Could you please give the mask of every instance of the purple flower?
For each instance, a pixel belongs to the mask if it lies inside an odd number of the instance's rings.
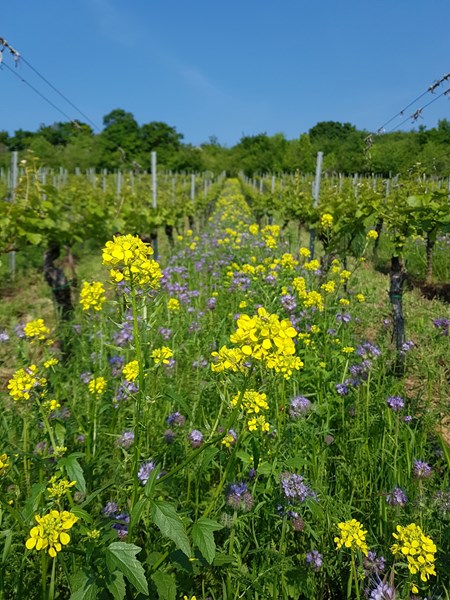
[[[118,505],[114,502],[107,502],[104,508],[103,509],[103,514],[108,517],[113,517],[118,511]]]
[[[126,321],[120,325],[120,330],[112,336],[115,344],[120,347],[123,347],[133,340],[133,326],[130,321]]]
[[[212,297],[208,299],[206,304],[208,309],[210,310],[214,310],[216,307],[217,302],[217,298],[216,297]]]
[[[174,412],[167,417],[166,421],[168,425],[174,425],[183,426],[185,423],[186,419],[182,414],[178,412]]]
[[[392,492],[387,495],[386,500],[387,503],[392,506],[405,506],[408,500],[407,496],[403,490],[397,486],[392,490]]]
[[[9,336],[5,329],[4,331],[0,332],[0,343],[4,343],[9,341]]]
[[[403,421],[406,423],[408,423],[412,421],[412,417],[411,415],[407,415],[403,417]]]
[[[283,307],[288,313],[294,312],[297,306],[297,304],[294,296],[288,294],[281,297],[280,300]]]
[[[401,349],[402,353],[406,353],[411,351],[415,346],[415,343],[411,340],[407,341],[405,341],[402,345]]]
[[[306,564],[311,567],[314,571],[318,571],[322,567],[323,561],[323,556],[316,550],[311,550],[313,551],[307,553],[306,556]]]
[[[363,563],[364,567],[364,572],[365,576],[378,575],[384,571],[385,567],[385,559],[383,556],[377,557],[376,552],[372,551],[368,551],[368,555],[364,557]]]
[[[370,592],[369,600],[395,600],[398,598],[397,594],[396,589],[385,582],[380,580],[376,586]]]
[[[134,442],[134,433],[130,431],[125,431],[121,436],[116,439],[115,443],[116,445],[125,449],[129,449],[132,445]]]
[[[373,344],[369,342],[365,342],[357,348],[356,353],[360,356],[364,358],[376,358],[380,356],[381,352],[379,348]]]
[[[337,393],[341,396],[344,396],[348,394],[349,393],[349,389],[347,384],[345,383],[340,383],[335,385]]]
[[[346,324],[350,322],[352,318],[350,314],[348,313],[338,313],[336,316],[336,321],[341,322]]]
[[[189,441],[192,448],[196,448],[200,447],[203,441],[203,434],[198,430],[195,429],[190,432],[189,437]]]
[[[159,334],[162,336],[164,340],[169,340],[172,335],[172,330],[168,328],[161,327],[160,329],[159,327]]]
[[[296,396],[291,400],[289,410],[289,414],[292,419],[298,418],[302,416],[308,412],[311,408],[311,404],[310,400],[305,397],[301,396]]]
[[[280,481],[283,493],[288,502],[301,503],[310,498],[317,499],[316,493],[304,483],[304,479],[303,476],[292,473],[286,472],[281,475]]]
[[[114,405],[116,409],[120,402],[129,398],[131,394],[135,393],[139,390],[138,385],[133,382],[124,380],[126,381],[121,382],[116,393],[114,400]]]
[[[114,377],[119,377],[122,373],[122,368],[124,364],[124,360],[123,357],[116,355],[117,356],[112,356],[108,361],[111,368],[111,376]]]
[[[130,521],[130,517],[128,513],[120,513],[114,517],[116,521],[111,527],[116,530],[119,538],[122,539],[127,536],[128,532],[128,525]]]
[[[194,368],[204,368],[208,366],[208,361],[202,356],[200,356],[199,360],[193,361],[192,366]]]
[[[434,326],[439,330],[440,330],[440,334],[444,336],[449,336],[449,334],[450,320],[446,318],[437,318],[439,319],[434,319],[433,322]]]
[[[25,339],[26,337],[24,330],[25,324],[23,323],[19,323],[19,324],[15,326],[14,330],[16,334],[19,339]]]
[[[91,372],[85,371],[80,375],[80,379],[83,383],[87,384],[88,383],[92,380],[93,376]]]
[[[173,443],[174,439],[175,439],[176,435],[174,431],[170,429],[166,429],[163,434],[164,440],[167,444],[169,444]]]
[[[404,401],[401,397],[397,396],[391,396],[389,397],[388,397],[386,402],[388,407],[395,412],[397,412],[403,409],[404,407]]]
[[[146,484],[149,478],[151,473],[155,468],[155,461],[154,463],[153,459],[142,464],[139,469],[137,476],[141,484],[144,485]]]
[[[440,490],[435,493],[433,497],[433,502],[436,508],[441,511],[445,513],[450,512],[450,491],[446,491]]]
[[[430,477],[432,473],[432,470],[430,466],[425,462],[418,460],[417,459],[414,463],[413,468],[413,473],[415,478],[420,479],[426,479]]]
[[[248,490],[247,485],[242,482],[238,482],[230,485],[228,489],[226,498],[226,502],[229,506],[235,510],[240,510],[244,512],[250,511],[253,506],[254,501],[252,496]]]

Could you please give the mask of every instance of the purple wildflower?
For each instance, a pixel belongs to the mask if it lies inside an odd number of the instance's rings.
[[[301,503],[310,498],[317,499],[316,493],[304,483],[304,479],[303,476],[292,473],[286,472],[281,475],[280,481],[283,493],[286,499],[295,503]]]
[[[238,482],[240,483],[231,484],[228,489],[226,500],[227,505],[236,510],[240,510],[244,512],[250,511],[253,506],[254,501],[252,496],[248,490],[247,485],[242,482]]]
[[[144,485],[146,484],[149,478],[151,473],[155,468],[155,461],[154,463],[153,459],[142,464],[139,469],[137,476],[141,484]]]
[[[174,431],[170,429],[166,429],[163,434],[164,440],[167,444],[169,444],[173,443],[174,439],[175,439],[176,435]]]
[[[116,409],[120,402],[129,398],[131,394],[136,393],[139,389],[136,383],[130,381],[126,381],[121,382],[116,393],[114,400],[114,405]]]
[[[397,594],[396,589],[385,582],[380,580],[377,584],[375,588],[373,588],[370,592],[369,600],[395,600],[398,598]]]
[[[120,347],[123,347],[133,340],[133,326],[130,321],[126,321],[120,325],[120,330],[112,336],[115,344]]]
[[[352,318],[350,314],[348,313],[338,313],[336,316],[336,321],[339,322],[346,324],[350,322]]]
[[[289,410],[289,414],[292,419],[298,418],[306,414],[311,408],[311,404],[310,400],[305,397],[301,396],[296,396],[291,400]]]
[[[117,438],[115,442],[116,446],[118,446],[125,449],[129,449],[132,445],[134,441],[134,433],[130,431],[125,431],[121,436]]]
[[[192,448],[196,448],[200,447],[203,441],[203,434],[198,430],[195,429],[190,432],[189,437],[189,441]]]
[[[124,358],[118,355],[116,355],[111,357],[108,361],[111,368],[111,376],[114,377],[119,377],[122,373],[122,368],[124,364]]]
[[[9,341],[9,336],[5,329],[4,331],[0,332],[0,343],[4,343]]]
[[[294,312],[297,307],[297,303],[296,302],[295,297],[289,294],[286,294],[280,298],[281,303],[284,309],[289,313]]]
[[[174,425],[183,426],[185,423],[186,419],[182,414],[178,412],[174,412],[167,417],[166,421],[168,425]]]
[[[120,513],[114,517],[116,521],[112,526],[117,532],[118,538],[122,539],[127,536],[128,532],[128,525],[130,521],[130,517],[128,513]]]
[[[165,340],[169,340],[172,335],[172,330],[168,328],[162,327],[160,328],[159,329],[159,333],[163,338]]]
[[[214,310],[216,307],[217,303],[217,299],[216,297],[212,297],[208,299],[206,304],[208,309],[210,310]]]
[[[437,318],[439,319],[434,319],[433,322],[434,326],[439,330],[440,330],[440,334],[444,336],[449,336],[450,320],[446,318]]]
[[[413,473],[415,478],[420,479],[426,479],[430,477],[432,473],[432,469],[431,468],[427,463],[420,460],[416,460],[414,463],[413,468]]]
[[[410,341],[405,341],[402,345],[401,349],[402,353],[406,353],[411,351],[416,345],[415,344],[412,340],[408,340]]]
[[[380,349],[376,346],[370,342],[365,342],[356,349],[356,353],[363,358],[377,358],[381,353]]]
[[[322,567],[323,561],[323,557],[321,553],[320,553],[316,550],[311,550],[313,551],[307,553],[306,556],[306,564],[311,567],[314,571],[318,571]]]
[[[26,337],[24,330],[25,324],[23,323],[18,323],[20,324],[16,325],[14,329],[15,333],[19,339],[25,339]]]
[[[387,503],[392,506],[405,506],[408,500],[406,493],[400,488],[396,486],[391,493],[387,494],[386,499]]]
[[[337,393],[341,396],[344,396],[348,394],[349,393],[349,389],[347,384],[345,383],[339,383],[335,385]]]
[[[383,556],[377,557],[376,552],[372,551],[368,551],[368,555],[364,557],[363,563],[365,576],[378,575],[384,571],[385,567],[385,559]]]
[[[108,517],[114,517],[118,511],[118,505],[114,502],[107,502],[104,508],[103,509],[103,514]]]
[[[88,383],[92,380],[93,376],[91,372],[85,371],[80,375],[80,379],[83,383],[87,384]]]
[[[403,399],[399,396],[389,396],[386,402],[388,407],[395,412],[398,412],[403,409],[405,404]]]

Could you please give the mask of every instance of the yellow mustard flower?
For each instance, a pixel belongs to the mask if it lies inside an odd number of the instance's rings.
[[[45,325],[44,320],[41,318],[30,322],[26,324],[24,328],[24,332],[27,338],[34,340],[38,340],[42,341],[47,339],[47,338],[50,333],[50,329]]]
[[[96,311],[102,310],[104,302],[106,301],[105,290],[103,284],[100,282],[95,282],[89,283],[84,280],[80,293],[80,303],[84,311],[86,311],[92,308]]]
[[[54,559],[61,550],[63,545],[69,544],[71,536],[67,533],[79,519],[74,514],[68,511],[61,511],[53,510],[43,516],[36,515],[35,518],[38,524],[30,530],[29,537],[26,541],[26,548],[29,550],[36,549],[37,551],[44,550]]]
[[[437,548],[432,539],[424,534],[420,526],[412,523],[404,527],[397,524],[396,529],[397,533],[393,533],[393,537],[398,541],[391,547],[391,551],[395,557],[401,557],[402,560],[406,559],[409,571],[412,575],[420,573],[420,580],[426,583],[431,575],[436,575],[435,566],[435,555]]]
[[[44,368],[49,368],[58,364],[59,364],[59,360],[53,357],[42,363],[44,364]]]
[[[343,546],[352,550],[360,550],[366,557],[368,554],[368,547],[366,541],[365,542],[367,532],[360,523],[356,519],[352,519],[345,522],[338,523],[338,527],[340,531],[340,536],[334,538],[334,541],[338,550]]]
[[[376,240],[379,236],[377,231],[372,229],[373,230],[369,230],[366,236],[368,240]]]
[[[5,473],[7,468],[10,466],[8,462],[8,457],[6,453],[4,453],[0,455],[0,476],[3,476]]]
[[[167,303],[167,306],[168,310],[173,311],[179,311],[180,307],[180,303],[178,299],[176,298],[170,298]]]
[[[37,366],[33,364],[26,369],[22,368],[15,372],[13,376],[9,381],[7,386],[9,390],[9,393],[15,401],[24,400],[29,400],[33,392],[37,388],[45,385],[47,381],[45,378],[39,378],[37,375]]]
[[[89,382],[88,387],[90,393],[94,395],[99,396],[103,394],[106,388],[107,384],[107,383],[104,377],[96,377],[98,378],[94,378]]]
[[[154,289],[159,288],[162,274],[159,264],[150,257],[153,255],[153,249],[142,241],[138,236],[128,235],[114,236],[112,241],[108,241],[103,250],[102,258],[105,265],[111,266],[110,275],[114,282],[129,281],[139,285],[147,285]]]
[[[122,373],[127,381],[132,382],[138,377],[139,373],[139,362],[136,360],[134,360],[123,366]]]
[[[76,481],[69,481],[65,479],[60,479],[59,480],[57,476],[53,476],[49,482],[49,487],[47,487],[47,491],[52,498],[56,498],[58,499],[65,495],[69,489],[76,485]]]
[[[173,353],[171,349],[165,346],[160,348],[154,349],[151,355],[156,365],[166,364],[165,365],[169,364],[170,360],[173,356]]]
[[[329,213],[325,213],[321,216],[320,220],[320,224],[322,228],[327,229],[332,227],[333,225],[333,220],[334,222],[333,216]]]

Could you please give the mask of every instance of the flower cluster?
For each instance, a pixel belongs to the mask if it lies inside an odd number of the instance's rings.
[[[58,480],[57,476],[53,476],[49,482],[50,487],[46,488],[49,494],[52,498],[60,498],[65,495],[69,489],[76,485],[76,481],[69,481],[64,479]]]
[[[359,550],[366,556],[368,556],[368,547],[365,539],[367,531],[363,529],[362,524],[355,519],[352,519],[345,522],[338,523],[338,527],[340,531],[340,536],[334,538],[334,541],[338,550],[343,546],[354,550]]]
[[[232,398],[231,405],[234,407],[238,406],[243,409],[248,419],[247,424],[249,431],[255,431],[259,428],[261,431],[265,432],[269,431],[269,424],[266,420],[264,414],[261,412],[268,410],[269,406],[266,400],[267,398],[266,393],[260,393],[254,390],[248,390],[244,392],[241,399],[241,394],[238,394]]]
[[[35,340],[43,341],[47,339],[50,333],[49,328],[45,325],[44,320],[40,318],[35,320],[28,323],[24,326],[24,332],[27,338]]]
[[[139,373],[139,361],[135,360],[128,363],[123,367],[122,372],[122,373],[127,381],[132,382],[138,377]]]
[[[283,494],[290,503],[303,503],[309,498],[317,499],[317,495],[309,486],[305,484],[303,476],[293,473],[286,472],[281,475],[280,480]]]
[[[243,482],[239,482],[230,485],[227,492],[226,501],[227,505],[236,510],[240,510],[244,512],[250,511],[253,506],[254,501],[252,496],[248,490],[247,485]]]
[[[33,391],[40,386],[44,386],[47,381],[45,378],[39,378],[37,375],[38,368],[34,364],[26,369],[22,368],[15,372],[11,379],[9,380],[8,385],[9,393],[15,401],[24,400],[29,400]]]
[[[104,393],[105,390],[107,385],[106,381],[104,377],[96,377],[98,378],[94,378],[89,382],[88,387],[90,393],[94,395],[99,396]]]
[[[172,357],[173,353],[171,349],[165,346],[152,350],[151,356],[157,366],[162,364],[167,365],[169,364]]]
[[[397,525],[396,529],[397,533],[393,533],[393,537],[398,541],[391,547],[391,551],[395,557],[399,556],[403,559],[406,558],[409,570],[412,575],[420,573],[420,579],[424,582],[428,581],[430,575],[436,575],[434,561],[435,563],[435,554],[437,550],[436,546],[431,538],[425,535],[420,527],[414,523],[404,526]]]
[[[53,510],[43,516],[36,515],[35,518],[38,524],[30,530],[29,537],[26,541],[26,548],[30,550],[34,549],[38,550],[46,550],[52,558],[56,557],[57,553],[61,551],[63,545],[67,545],[70,541],[70,536],[67,532],[78,521],[78,517],[70,512]]]
[[[321,216],[320,220],[320,224],[323,229],[327,229],[332,227],[333,225],[333,217],[330,213],[325,213]]]
[[[218,352],[211,353],[215,361],[212,365],[212,371],[219,372],[229,369],[236,371],[246,362],[252,359],[263,362],[267,367],[283,374],[288,380],[294,370],[298,370],[304,365],[299,357],[295,356],[295,347],[293,339],[297,336],[297,332],[290,321],[286,319],[280,320],[276,314],[270,314],[261,306],[253,317],[243,314],[237,320],[237,329],[230,337],[230,341],[238,347],[234,349],[230,349],[225,346]]]
[[[8,457],[6,453],[4,453],[0,455],[0,476],[4,475],[7,468],[10,466],[8,462]]]
[[[86,311],[92,308],[96,311],[101,311],[104,303],[106,299],[104,286],[101,282],[97,282],[89,283],[84,280],[80,294],[80,303],[84,311]]]
[[[162,275],[159,264],[150,258],[153,254],[153,249],[147,245],[138,237],[128,234],[113,237],[113,241],[108,241],[103,250],[102,258],[105,265],[111,266],[110,273],[111,277],[115,283],[119,283],[123,281],[129,281],[137,285],[148,285],[154,289],[159,288]]]

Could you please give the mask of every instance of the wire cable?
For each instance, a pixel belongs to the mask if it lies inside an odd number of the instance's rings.
[[[77,126],[80,125],[75,121],[61,109],[43,94],[14,70],[5,63],[0,64],[0,71],[4,68],[8,69],[11,73],[17,77],[44,100],[55,109],[59,112],[71,122]]]
[[[394,131],[411,119],[412,119],[414,123],[420,117],[423,110],[432,104],[436,101],[441,97],[450,93],[450,88],[449,88],[434,98],[429,102],[422,107],[423,108],[418,109],[411,115],[395,127],[386,133],[390,133]]]

